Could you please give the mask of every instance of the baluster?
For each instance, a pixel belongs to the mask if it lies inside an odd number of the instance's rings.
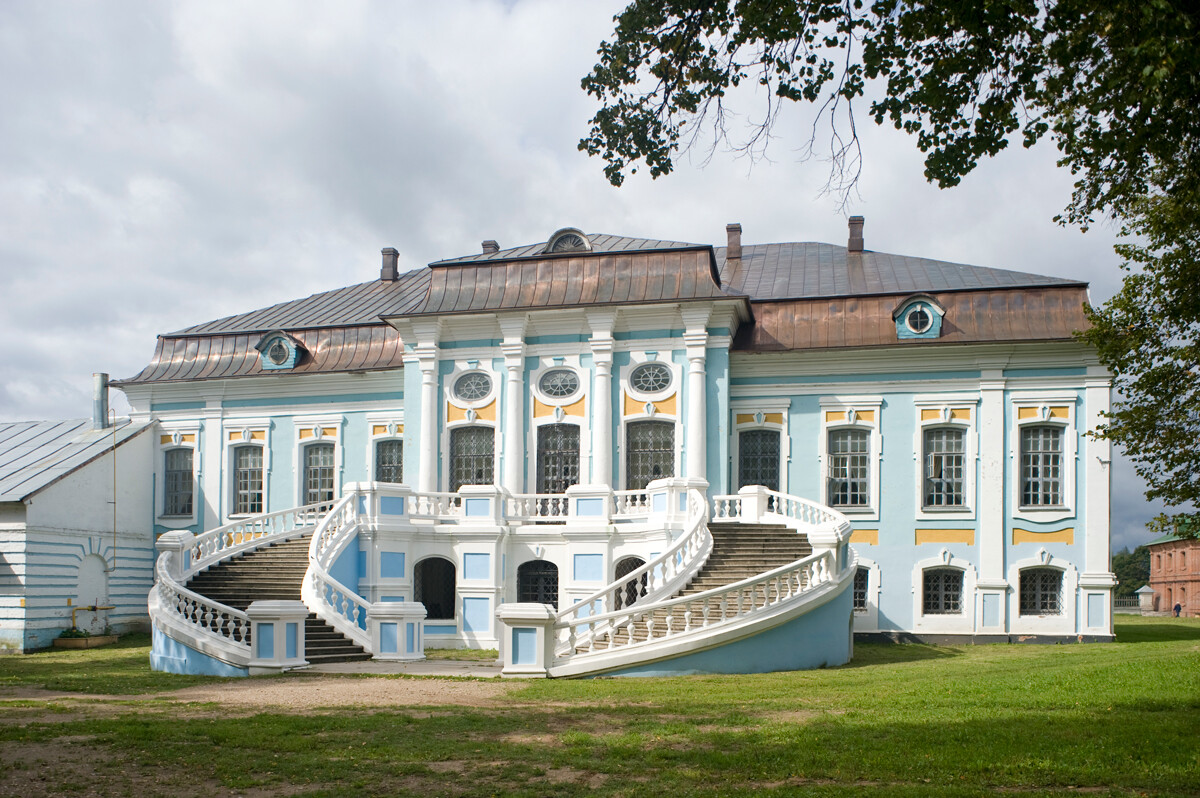
[[[684,631],[690,630],[692,627],[692,617],[693,613],[691,608],[691,604],[687,604],[684,615]]]
[[[705,627],[709,626],[710,599],[706,598],[703,603],[702,610],[702,626]]]

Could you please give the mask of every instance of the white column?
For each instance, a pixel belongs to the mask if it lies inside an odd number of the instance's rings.
[[[707,444],[706,391],[706,349],[708,340],[707,325],[711,312],[711,306],[703,305],[696,307],[685,307],[680,311],[685,327],[684,340],[688,362],[686,428],[685,434],[686,446],[686,476],[690,479],[706,479]]]
[[[422,377],[420,403],[419,458],[418,489],[423,492],[434,492],[437,488],[437,433],[440,426],[438,422],[437,361],[435,348],[431,356],[421,356],[419,362]]]
[[[523,402],[525,393],[523,379],[525,346],[521,343],[516,344],[506,343],[501,346],[505,357],[506,376],[505,381],[504,410],[502,486],[512,493],[524,493],[524,475],[525,447]]]
[[[1004,381],[1003,369],[984,369],[981,374],[981,397],[979,425],[980,474],[978,496],[979,506],[980,586],[995,583],[994,587],[1006,587],[1004,562],[1005,542],[1005,523],[1004,502],[1006,487],[1004,479],[1007,447],[1004,431],[1005,424]]]
[[[612,378],[611,341],[606,348],[598,348],[597,342],[592,345],[594,357],[596,379],[592,418],[593,431],[592,440],[592,472],[590,476],[590,483],[611,486],[613,481],[612,458],[612,407],[611,394]]]
[[[1088,436],[1084,443],[1085,464],[1084,468],[1086,513],[1085,576],[1110,574],[1111,441]],[[1085,381],[1086,431],[1092,431],[1105,421],[1103,414],[1110,409],[1111,395],[1111,380],[1103,366],[1089,367]]]

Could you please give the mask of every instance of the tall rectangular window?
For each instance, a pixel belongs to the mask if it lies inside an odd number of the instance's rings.
[[[335,453],[333,444],[311,444],[304,449],[304,504],[331,502],[334,497],[334,477]]]
[[[955,568],[939,568],[923,571],[923,613],[927,615],[946,614],[962,614],[963,571]]]
[[[193,511],[193,458],[191,449],[180,448],[170,450],[165,453],[164,486],[164,515],[189,516]]]
[[[626,428],[626,485],[628,490],[643,490],[651,481],[674,476],[675,447],[674,442],[674,423],[659,421],[638,421],[629,423]]]
[[[472,426],[455,428],[451,432],[450,491],[457,491],[462,485],[489,485],[494,483],[495,433],[493,427]]]
[[[1062,506],[1062,469],[1063,431],[1059,426],[1031,426],[1021,429],[1021,506]]]
[[[379,482],[396,483],[403,483],[403,442],[399,440],[383,440],[376,443],[375,474],[375,480]]]
[[[831,430],[828,443],[829,471],[828,470],[830,504],[834,506],[865,507],[869,505],[869,433],[864,430]]]
[[[925,478],[924,507],[962,507],[964,503],[964,471],[965,435],[963,430],[950,428],[927,429],[924,433]]]
[[[781,435],[778,430],[747,430],[740,433],[738,441],[738,479],[739,487],[750,485],[761,485],[773,490],[779,490],[780,474]]]
[[[239,446],[234,451],[234,504],[233,513],[238,515],[263,513],[263,449],[259,446]]]

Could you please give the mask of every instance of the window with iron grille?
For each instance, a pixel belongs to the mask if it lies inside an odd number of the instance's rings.
[[[864,507],[870,504],[869,483],[869,432],[865,430],[831,430],[828,441],[829,473],[829,492],[830,504],[834,506]]]
[[[948,614],[962,614],[963,570],[951,568],[939,568],[924,571],[923,582],[923,613],[927,615]]]
[[[579,483],[579,460],[580,434],[578,425],[570,424],[551,424],[538,427],[538,436],[536,493],[564,494],[567,488]]]
[[[924,507],[962,507],[964,503],[964,481],[965,435],[964,430],[951,428],[925,429],[924,436],[925,479]]]
[[[865,612],[867,609],[867,599],[869,580],[869,569],[862,567],[857,567],[855,574],[853,588],[853,609],[857,612]]]
[[[559,588],[558,571],[556,564],[542,560],[533,560],[522,564],[517,568],[518,602],[549,604],[557,609]]]
[[[1055,426],[1033,426],[1021,428],[1021,506],[1058,506],[1062,504],[1062,452],[1063,428]]]
[[[332,501],[334,496],[334,468],[335,456],[333,444],[310,444],[304,450],[304,505]]]
[[[259,446],[239,446],[234,451],[234,515],[263,513],[263,449]]]
[[[384,440],[376,442],[375,473],[375,480],[379,482],[395,483],[400,484],[403,480],[403,440]]]
[[[1020,599],[1019,614],[1041,616],[1062,614],[1062,571],[1054,568],[1033,568],[1021,570],[1019,583]]]
[[[454,428],[451,433],[450,491],[457,491],[462,485],[491,485],[494,481],[494,428],[482,426]]]
[[[427,612],[426,620],[451,620],[455,619],[456,595],[456,573],[454,563],[442,557],[430,557],[417,563],[413,571],[414,585],[414,600],[424,604]]]
[[[615,591],[615,609],[621,609],[635,604],[637,600],[646,594],[648,587],[648,571],[637,578],[630,579]],[[637,557],[626,557],[616,564],[614,581],[619,581],[626,576],[644,565],[645,561]]]
[[[739,487],[750,485],[761,485],[773,490],[779,490],[781,442],[781,434],[778,430],[761,429],[744,431],[739,434],[738,449],[738,471]]]
[[[673,422],[649,421],[636,421],[628,424],[626,438],[627,490],[642,490],[653,480],[674,476],[675,447],[674,442],[674,426]]]
[[[165,451],[164,486],[164,515],[191,515],[193,511],[193,457],[191,449],[180,448]]]

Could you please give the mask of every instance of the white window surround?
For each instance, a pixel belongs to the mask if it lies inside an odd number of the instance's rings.
[[[868,573],[868,578],[866,598],[866,610],[853,612],[853,626],[855,632],[872,632],[879,631],[878,615],[879,611],[879,600],[881,588],[881,571],[877,562],[858,554],[857,561],[857,566],[866,569]]]
[[[1035,555],[1014,561],[1008,568],[1009,594],[1009,606],[1010,631],[1015,634],[1070,635],[1076,633],[1075,626],[1078,585],[1078,571],[1072,563],[1062,557],[1054,557],[1042,547]],[[1061,614],[1045,616],[1020,615],[1020,571],[1032,568],[1051,568],[1063,571]]]
[[[160,422],[155,471],[156,494],[154,498],[155,516],[155,524],[172,529],[180,529],[188,527],[195,523],[197,516],[197,509],[201,501],[200,484],[203,463],[200,443],[203,424],[199,420],[187,422]],[[165,515],[165,494],[166,484],[165,469],[166,453],[174,449],[190,449],[192,453],[192,512],[187,515]],[[172,440],[167,443],[161,443],[161,436],[169,436]],[[185,436],[192,436],[192,442],[184,440]]]
[[[942,549],[937,556],[918,561],[913,567],[911,579],[913,598],[913,631],[935,634],[973,634],[976,627],[976,613],[980,611],[976,595],[977,573],[975,566],[967,560],[951,555],[948,549]],[[924,614],[924,571],[943,568],[957,569],[963,572],[961,603],[961,612],[956,614]]]
[[[483,361],[473,361],[455,362],[452,371],[444,377],[444,394],[447,400],[455,406],[464,409],[475,409],[486,406],[494,401],[498,401],[506,375],[502,372],[496,372],[480,365]],[[459,379],[471,373],[479,373],[485,375],[490,381],[490,388],[487,394],[478,399],[470,400],[460,398],[455,393],[455,386]],[[490,367],[490,358],[486,361]]]
[[[489,427],[493,429],[493,484],[499,484],[501,476],[499,453],[502,442],[500,396],[507,376],[504,371],[496,372],[490,368],[491,359],[477,361],[455,361],[453,370],[444,377],[444,395],[448,404],[465,411],[465,418],[453,420],[446,418],[439,435],[440,443],[438,458],[440,462],[441,484],[443,490],[450,485],[451,473],[451,454],[450,445],[452,429],[469,426]],[[454,386],[459,378],[473,372],[483,373],[492,381],[489,393],[477,400],[463,400],[454,395]],[[476,415],[477,411],[494,403],[495,420],[482,420]]]
[[[1076,419],[1078,397],[1076,393],[1050,392],[1019,392],[1010,396],[1009,478],[1011,483],[1010,494],[1013,518],[1038,523],[1053,523],[1075,517],[1076,472],[1078,467]],[[1055,426],[1062,429],[1061,490],[1062,504],[1050,506],[1022,506],[1022,454],[1021,431],[1026,426]],[[1053,409],[1067,407],[1066,418],[1052,417]],[[1029,418],[1021,419],[1022,409],[1035,411]]]
[[[581,480],[592,471],[588,466],[591,458],[591,409],[590,373],[578,364],[578,357],[573,357],[558,365],[550,358],[546,358],[528,376],[534,397],[543,404],[554,407],[557,411],[552,415],[531,417],[526,426],[525,450],[530,454],[526,459],[526,484],[531,492],[535,489],[537,482],[538,431],[541,426],[555,424],[573,424],[579,427],[579,471]],[[565,368],[574,372],[579,379],[579,389],[569,397],[551,397],[543,394],[538,385],[544,373]],[[584,403],[583,415],[574,410],[564,409],[580,402]]]
[[[733,432],[730,444],[730,455],[732,466],[729,471],[730,492],[736,492],[740,459],[740,433],[747,430],[762,429],[776,430],[780,432],[780,459],[779,472],[780,490],[785,493],[789,492],[789,467],[791,460],[791,439],[788,431],[791,397],[771,397],[759,399],[739,399],[730,401],[731,427]],[[767,421],[766,416],[775,413],[782,414],[782,423]],[[738,415],[755,415],[754,421],[746,422],[738,422]]]
[[[341,496],[341,487],[343,483],[343,449],[342,440],[344,436],[345,416],[337,414],[293,416],[294,431],[293,470],[295,501],[296,507],[305,504],[305,448],[318,443],[332,443],[334,447],[334,496],[335,500]],[[336,431],[330,436],[326,431],[331,427]],[[302,437],[307,431],[308,437]]]
[[[682,368],[671,360],[671,351],[653,358],[643,352],[632,352],[629,363],[619,368],[619,386],[618,401],[614,410],[620,417],[614,448],[618,463],[618,482],[615,488],[619,490],[626,486],[628,469],[626,446],[628,424],[639,421],[652,420],[674,423],[674,442],[673,473],[678,476],[682,471],[683,417]],[[649,394],[634,390],[629,382],[630,373],[639,366],[651,362],[657,362],[667,367],[671,373],[671,383],[660,392]],[[642,406],[636,413],[624,415],[626,394],[644,405],[651,405],[675,397],[676,403],[676,413],[647,412]]]
[[[262,480],[262,511],[266,513],[271,512],[270,497],[270,476],[272,465],[272,454],[271,435],[273,424],[271,419],[262,417],[246,418],[233,417],[222,419],[222,461],[224,465],[222,481],[222,494],[225,504],[223,510],[226,518],[245,518],[247,514],[236,514],[232,512],[236,501],[235,466],[234,452],[239,447],[245,445],[257,445],[263,449]],[[261,434],[259,438],[254,437],[256,433]]]
[[[375,481],[376,455],[376,445],[382,441],[395,440],[405,443],[404,428],[404,411],[400,410],[392,413],[371,413],[366,416],[369,443],[366,448],[365,457],[366,473],[371,481]],[[374,429],[379,425],[385,428],[385,432],[377,434]]]
[[[819,476],[819,494],[822,505],[831,506],[828,477],[830,458],[828,447],[830,433],[839,430],[862,430],[868,432],[868,503],[864,506],[848,506],[840,505],[834,509],[856,520],[878,520],[880,511],[880,467],[882,456],[881,414],[883,399],[879,396],[824,396],[819,399],[820,413],[820,431],[818,442]],[[827,420],[830,412],[846,414],[843,420]],[[871,413],[873,418],[868,420],[863,413]]]
[[[979,397],[946,396],[922,396],[914,399],[916,426],[913,443],[914,461],[914,496],[917,520],[974,520],[976,516],[977,497]],[[928,429],[946,428],[963,430],[964,436],[963,507],[953,508],[926,507],[924,503],[925,497],[925,465],[924,434]],[[970,419],[953,418],[953,410],[969,409]],[[923,410],[936,410],[939,417],[929,420],[922,420]]]

